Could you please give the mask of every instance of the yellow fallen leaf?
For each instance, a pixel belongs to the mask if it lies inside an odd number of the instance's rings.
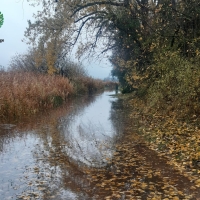
[[[195,184],[200,184],[200,179],[197,179],[195,182]]]
[[[146,183],[142,183],[141,186],[142,189],[144,189],[148,186],[147,185]]]
[[[177,196],[173,197],[173,200],[179,200],[179,198],[180,197]]]
[[[191,186],[190,189],[195,190],[197,188],[195,186]]]
[[[195,181],[196,187],[200,187],[200,179],[198,179]]]

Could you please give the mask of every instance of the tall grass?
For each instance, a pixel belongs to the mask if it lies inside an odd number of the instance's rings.
[[[101,80],[97,80],[90,77],[83,77],[85,76],[75,78],[70,82],[67,78],[57,75],[53,75],[53,76],[45,74],[29,72],[10,71],[10,72],[1,71],[0,74],[0,121],[11,121],[20,119],[54,107],[61,105],[69,96],[73,96],[79,94],[90,94],[100,90],[102,90],[106,87],[113,88],[115,84],[111,82],[105,82]]]
[[[1,72],[0,75],[0,119],[17,119],[25,116],[34,114],[45,109],[54,107],[62,103],[69,95],[73,93],[73,86],[69,83],[68,79],[63,77],[57,76],[53,76],[38,74],[27,72]]]

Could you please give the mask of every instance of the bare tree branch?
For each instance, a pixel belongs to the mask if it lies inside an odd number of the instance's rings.
[[[75,8],[74,12],[72,13],[71,17],[73,16],[78,12],[84,9],[85,8],[96,5],[109,5],[116,6],[120,7],[118,6],[122,6],[126,5],[124,3],[120,3],[108,1],[98,1],[100,2],[96,2],[88,3],[84,5],[76,5],[78,6],[75,6],[79,8]]]

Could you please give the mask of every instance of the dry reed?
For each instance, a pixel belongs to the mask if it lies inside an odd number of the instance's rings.
[[[61,103],[71,94],[73,93],[73,86],[69,83],[68,79],[63,77],[38,74],[27,72],[1,72],[0,75],[0,119],[16,119],[20,118],[24,116],[31,115],[36,113],[47,108],[51,108]]]

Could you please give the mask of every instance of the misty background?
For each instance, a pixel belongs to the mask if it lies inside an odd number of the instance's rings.
[[[26,43],[22,42],[22,40],[24,37],[24,32],[28,24],[27,20],[33,20],[32,15],[42,8],[38,7],[40,6],[34,7],[28,4],[31,4],[25,0],[1,0],[0,7],[0,11],[4,17],[4,22],[0,30],[0,39],[4,39],[4,42],[0,43],[0,66],[3,66],[5,70],[8,68],[11,58],[17,54],[23,54],[27,52],[28,46]],[[103,79],[109,76],[112,68],[107,58],[99,60],[91,60],[90,62],[86,60],[82,61],[82,63],[85,67],[89,75],[95,78]],[[73,61],[78,62],[78,60],[72,54]]]

